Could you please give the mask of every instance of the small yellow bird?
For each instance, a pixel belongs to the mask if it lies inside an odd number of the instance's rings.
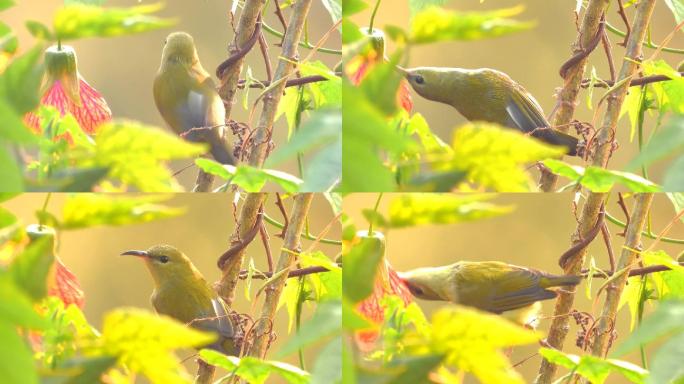
[[[579,142],[577,138],[552,128],[543,113],[541,106],[529,92],[503,72],[488,68],[472,69],[432,67],[420,67],[408,69],[399,68],[414,90],[426,99],[450,105],[470,121],[486,121],[519,130],[549,144],[566,147],[568,155],[575,156],[580,154]]]
[[[161,65],[155,78],[153,86],[153,92],[156,105],[160,113],[168,125],[178,134],[190,141],[209,144],[211,153],[215,160],[224,164],[235,164],[235,159],[227,141],[227,131],[225,123],[225,107],[216,89],[215,83],[205,69],[201,65],[192,36],[184,32],[175,32],[168,35],[162,54]]]
[[[236,355],[239,351],[235,344],[236,331],[231,319],[222,301],[187,256],[171,245],[156,245],[145,251],[139,250],[124,251],[122,255],[138,256],[144,260],[154,280],[155,288],[151,297],[151,301],[157,313],[169,316],[177,320],[200,330],[217,333],[220,337],[217,342],[207,347],[214,349],[229,355]]]
[[[581,280],[581,276],[558,276],[537,270],[495,261],[477,262],[460,261],[446,266],[422,268],[400,273],[399,276],[414,296],[426,300],[438,300],[447,301],[502,315],[518,324],[526,325],[532,322],[540,308],[539,301],[555,298],[558,292],[547,288],[578,285]]]

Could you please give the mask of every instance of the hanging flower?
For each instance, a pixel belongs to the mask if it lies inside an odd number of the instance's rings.
[[[362,316],[372,323],[378,326],[384,324],[384,317],[385,307],[382,300],[389,295],[396,295],[403,301],[404,305],[408,305],[412,300],[412,296],[408,288],[401,279],[386,259],[384,255],[385,249],[385,238],[380,232],[376,231],[369,235],[367,231],[360,231],[352,242],[355,244],[365,241],[371,241],[378,242],[380,247],[372,247],[379,252],[382,252],[382,257],[376,273],[373,291],[370,296],[357,304],[357,309]],[[373,329],[358,331],[354,334],[356,344],[361,351],[368,352],[374,348],[379,335],[378,328]]]
[[[73,304],[82,309],[85,301],[83,292],[76,276],[62,263],[61,259],[56,258],[55,263],[55,279],[49,286],[48,295],[57,297],[61,299],[65,306]]]
[[[77,58],[72,46],[52,46],[47,49],[45,55],[45,76],[43,84],[41,104],[57,108],[62,116],[69,113],[74,116],[84,132],[90,135],[96,134],[98,129],[102,124],[111,120],[112,114],[104,98],[82,78],[77,68]],[[32,112],[26,115],[25,122],[36,132],[41,134],[40,119],[36,114]],[[65,136],[67,140],[72,142],[68,132]]]
[[[345,71],[347,76],[354,85],[358,86],[374,66],[384,60],[384,35],[382,31],[375,29],[369,35],[371,48],[365,52],[354,57],[345,65]],[[397,91],[397,104],[407,112],[410,113],[413,107],[413,103],[409,85],[406,79],[401,79],[399,87]],[[366,30],[362,28],[361,33],[368,34]]]

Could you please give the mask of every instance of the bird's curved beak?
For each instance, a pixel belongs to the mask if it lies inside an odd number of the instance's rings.
[[[406,69],[398,65],[396,65],[395,68],[395,70],[404,76],[408,76],[409,75],[409,71]]]
[[[131,250],[121,253],[121,256],[129,255],[130,256],[145,257],[149,257],[149,255],[147,251],[137,250]]]

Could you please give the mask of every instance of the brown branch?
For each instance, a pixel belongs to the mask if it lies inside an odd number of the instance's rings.
[[[608,62],[610,78],[614,83],[616,77],[616,73],[615,66],[612,54],[612,48],[606,31],[603,28],[602,35],[601,39],[602,41],[602,45]]]
[[[652,75],[650,76],[646,76],[633,79],[629,82],[629,87],[635,86],[639,86],[653,83],[673,80],[674,79],[665,75]],[[593,84],[594,87],[599,88],[608,88],[613,86],[616,82],[609,80],[599,80]],[[587,89],[592,81],[588,79],[584,79],[582,82],[582,87]],[[676,72],[683,76],[684,76],[684,72]]]
[[[274,82],[265,93],[262,101],[263,105],[255,131],[252,143],[253,147],[250,152],[249,165],[260,169],[269,153],[272,129],[278,106],[285,88],[285,81],[294,70],[295,64],[298,60],[297,49],[312,0],[298,0],[292,8],[291,19],[284,37],[281,56],[274,77]]]
[[[284,34],[287,32],[288,26],[287,22],[286,22],[283,14],[278,0],[274,0],[275,10],[274,12],[281,23],[283,27],[283,40],[284,38]],[[281,42],[281,47],[282,45],[282,40]]]
[[[232,236],[231,244],[236,244],[242,242],[256,227],[258,233],[258,228],[255,224],[261,215],[259,214],[267,197],[267,193],[248,193],[242,205],[239,215],[237,226]],[[239,275],[246,250],[245,246],[234,253],[230,253],[225,257],[225,261],[222,266],[222,276],[220,281],[216,285],[216,289],[219,295],[225,302],[230,307],[234,299],[236,287],[239,279]]]
[[[596,356],[603,357],[607,354],[609,347],[612,342],[610,330],[615,321],[618,305],[629,275],[629,271],[635,263],[638,257],[638,249],[641,244],[641,233],[645,224],[653,197],[652,193],[646,194],[638,194],[636,197],[636,203],[631,217],[630,224],[627,228],[624,245],[618,265],[618,270],[621,274],[615,276],[614,280],[610,282],[606,292],[606,298],[601,315],[598,321],[597,332],[592,349],[592,354]]]
[[[631,32],[631,27],[626,14],[622,0],[617,0],[618,6],[619,6],[618,13],[620,16],[626,28],[626,32],[623,41],[620,45],[621,45],[626,48]]]
[[[262,31],[259,34],[259,43],[267,75],[268,82],[272,81],[272,68],[269,56],[268,55],[268,44]]]
[[[253,226],[244,234],[239,236],[232,244],[231,248],[224,252],[217,261],[217,265],[219,269],[224,270],[226,263],[245,249],[254,239],[262,226],[263,208],[260,208]]]
[[[586,248],[596,237],[600,231],[604,224],[605,211],[602,205],[600,213],[596,220],[596,223],[586,235],[580,236],[580,240],[572,245],[569,249],[562,254],[559,259],[559,266],[564,269],[566,269],[568,262],[574,258],[578,252]]]
[[[197,359],[198,365],[198,371],[194,383],[197,384],[209,384],[213,382],[213,378],[215,373],[215,367],[207,363],[200,359]]]
[[[610,157],[613,137],[623,102],[628,90],[627,81],[635,75],[638,68],[638,61],[642,53],[641,47],[654,6],[655,0],[643,0],[636,5],[636,12],[631,34],[628,41],[626,53],[617,80],[621,85],[612,89],[611,94],[607,96],[607,106],[601,126],[598,132],[598,143],[592,154],[592,165],[605,168]],[[554,312],[554,318],[547,337],[548,343],[554,348],[562,350],[563,344],[569,330],[569,318],[565,314],[570,313],[573,306],[575,294],[574,290],[568,290],[559,293]],[[605,203],[607,194],[590,192],[585,203],[574,237],[580,239],[591,230],[593,224],[597,221],[601,208]],[[540,384],[547,384],[552,382],[557,369],[555,365],[544,359],[540,367],[535,383]],[[586,247],[577,252],[573,260],[566,263],[565,274],[577,275],[581,272],[581,268],[587,253]],[[603,0],[590,0],[585,17],[591,12],[595,16],[604,13],[608,2]],[[573,91],[577,91],[581,84],[581,73],[575,71],[570,78],[574,83]],[[574,111],[574,103],[570,110]]]
[[[259,17],[256,22],[254,30],[252,34],[248,40],[243,44],[241,48],[234,53],[227,59],[221,63],[219,65],[216,70],[216,74],[219,79],[223,78],[227,70],[236,65],[239,61],[243,61],[245,56],[249,53],[259,39],[259,37],[261,34],[261,23]]]
[[[291,271],[287,273],[287,278],[291,278],[304,276],[319,273],[329,272],[330,270],[324,267],[320,266],[314,266],[312,267],[308,267],[297,269]],[[268,279],[273,276],[273,272],[257,272],[250,277],[253,279]],[[250,271],[244,270],[240,271],[240,279],[247,279]]]
[[[627,274],[629,277],[638,276],[642,276],[647,275],[653,273],[663,272],[672,270],[671,266],[657,264],[645,267],[637,268],[631,268]],[[613,276],[615,272],[601,270],[600,272],[596,272],[591,276],[594,278],[604,278]],[[584,268],[581,273],[584,277],[588,276],[589,270]],[[684,262],[678,262],[679,265],[684,267]]]
[[[294,266],[300,246],[300,238],[312,201],[314,193],[302,193],[294,196],[294,203],[292,208],[291,221],[285,236],[282,250],[280,254],[276,269],[277,273],[284,271],[288,271]],[[271,279],[265,289],[266,293],[266,297],[262,309],[260,320],[257,325],[255,339],[249,354],[262,359],[269,347],[271,336],[271,331],[265,325],[272,322],[283,290],[288,277],[286,272]]]
[[[558,92],[556,108],[551,125],[566,133],[570,129],[578,99],[581,83],[587,64],[587,58],[584,47],[590,47],[594,41],[599,42],[601,35],[600,30],[604,28],[602,19],[610,0],[590,0],[582,20],[578,35],[573,45],[573,57],[579,57],[570,65],[564,64],[561,70],[564,81],[562,89]],[[559,177],[548,170],[542,170],[539,186],[542,191],[549,192],[554,190]]]
[[[329,79],[323,76],[319,75],[314,75],[310,76],[302,77],[285,81],[285,87],[298,86],[316,82],[328,81]],[[260,89],[265,88],[271,85],[273,83],[270,81],[259,81],[250,84],[249,88],[255,88]],[[247,82],[246,80],[240,80],[238,84],[238,88],[244,89]]]
[[[276,201],[275,203],[279,209],[283,218],[284,223],[282,227],[281,233],[277,237],[284,238],[286,232],[289,225],[289,220],[288,215],[284,206],[280,193],[276,193]]]
[[[265,0],[245,0],[244,6],[238,23],[237,33],[233,42],[228,49],[231,55],[241,51],[242,47],[246,46],[253,36],[258,35],[255,31],[260,27],[259,19],[262,11],[265,4]],[[219,78],[220,82],[219,93],[224,103],[226,110],[226,121],[230,118],[232,107],[235,103],[235,96],[237,91],[237,87],[244,60],[244,55],[228,65],[221,64],[216,72],[220,74]]]

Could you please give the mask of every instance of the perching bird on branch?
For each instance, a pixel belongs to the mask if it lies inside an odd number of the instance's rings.
[[[200,330],[216,333],[219,337],[218,341],[208,347],[229,355],[236,355],[239,351],[235,344],[236,329],[222,301],[187,256],[171,245],[156,245],[145,251],[139,250],[125,251],[122,255],[136,256],[143,259],[153,278],[155,287],[151,297],[151,301],[157,313],[169,316],[177,320]]]
[[[161,65],[155,78],[153,86],[153,92],[156,105],[160,113],[168,125],[178,134],[190,141],[209,144],[211,153],[215,160],[224,164],[235,164],[235,160],[227,140],[227,129],[225,123],[225,107],[222,100],[216,90],[215,83],[201,65],[192,36],[184,32],[175,32],[168,35],[162,54]]]
[[[535,318],[540,306],[539,301],[555,298],[558,292],[548,288],[578,285],[581,280],[581,276],[559,276],[532,269],[495,261],[481,262],[461,261],[447,266],[422,268],[400,273],[399,276],[407,286],[413,295],[421,299],[447,301],[502,315],[507,318],[522,325],[528,324]]]
[[[572,136],[551,128],[543,113],[542,109],[532,95],[507,75],[499,71],[487,68],[473,69],[426,67],[419,67],[410,69],[400,69],[405,75],[414,90],[424,98],[450,105],[470,121],[486,121],[519,130],[549,144],[566,147],[568,155],[578,156],[578,139]]]

